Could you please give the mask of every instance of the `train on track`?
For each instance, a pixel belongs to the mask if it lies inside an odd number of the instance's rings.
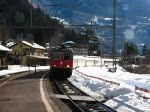
[[[72,50],[65,47],[66,46],[60,46],[62,47],[58,47],[52,48],[49,54],[50,60],[50,76],[55,79],[60,80],[64,80],[68,78],[72,75],[73,63],[73,52]]]

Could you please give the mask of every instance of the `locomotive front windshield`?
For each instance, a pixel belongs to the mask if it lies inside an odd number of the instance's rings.
[[[53,60],[61,60],[61,53],[59,52],[54,52],[52,56]]]
[[[72,60],[73,56],[72,57],[72,53],[66,52],[64,54],[64,60]]]

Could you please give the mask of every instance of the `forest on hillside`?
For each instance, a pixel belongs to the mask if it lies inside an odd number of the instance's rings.
[[[0,41],[2,41],[4,45],[5,43],[13,40],[18,41],[22,40],[33,41],[42,45],[43,45],[47,42],[55,44],[59,44],[62,42],[68,40],[66,39],[71,39],[71,41],[75,34],[76,35],[74,31],[70,29],[65,28],[63,24],[60,21],[50,17],[50,16],[44,13],[45,12],[41,10],[39,6],[38,5],[35,9],[27,0],[0,0]]]

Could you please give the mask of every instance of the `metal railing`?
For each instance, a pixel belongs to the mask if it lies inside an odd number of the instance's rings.
[[[91,58],[85,59],[84,58],[82,59],[83,58],[79,59],[81,58],[77,59],[74,59],[74,67],[83,66],[102,66],[104,64],[101,59],[100,57],[96,57],[94,58],[93,58],[89,59]]]

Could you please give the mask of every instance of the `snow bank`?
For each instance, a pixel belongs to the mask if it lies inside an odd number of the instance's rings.
[[[105,67],[78,67],[77,70],[78,71],[74,70],[71,78],[69,78],[69,80],[72,84],[76,86],[90,95],[91,95],[97,98],[103,97],[110,99],[104,103],[113,108],[119,112],[150,112],[150,99],[143,99],[145,98],[143,97],[148,97],[150,98],[150,93],[147,93],[136,90],[136,86],[142,88],[144,88],[150,90],[150,75],[148,74],[144,74],[142,75],[138,74],[130,73],[126,71],[122,68],[118,66],[117,67],[117,72],[115,73],[108,72],[108,68],[104,66]],[[81,57],[77,56],[79,57],[75,57],[75,59],[82,59],[86,58],[87,60],[87,57]],[[110,82],[116,82],[120,84],[121,85],[116,85]],[[90,58],[92,57],[88,57],[88,59]]]

